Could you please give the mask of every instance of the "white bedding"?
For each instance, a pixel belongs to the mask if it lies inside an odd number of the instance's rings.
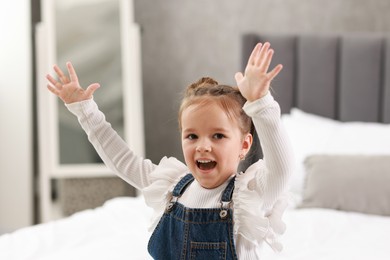
[[[151,214],[151,210],[145,206],[143,198],[134,198],[125,197],[121,198],[117,198],[107,201],[103,206],[93,210],[88,210],[77,213],[67,218],[47,223],[21,229],[11,234],[0,236],[0,260],[23,260],[27,259],[36,260],[53,260],[62,259],[66,260],[87,259],[102,260],[113,259],[149,259],[146,247],[149,236],[147,230]]]
[[[150,234],[146,231],[152,211],[145,206],[143,199],[139,198],[117,198],[109,201],[101,207],[94,210],[83,211],[65,219],[22,229],[10,234],[0,236],[0,259],[12,260],[29,259],[37,260],[56,259],[150,259],[147,252],[147,242]],[[390,217],[384,217],[320,209],[291,209],[286,212],[284,219],[287,224],[287,230],[282,239],[284,246],[283,252],[278,254],[271,251],[268,247],[264,245],[264,259],[277,260],[287,259],[292,260],[322,260],[343,260],[350,259],[359,260],[374,259],[379,260],[390,259]]]
[[[360,260],[381,260],[390,259],[390,249],[389,245],[390,237],[390,217],[385,217],[323,209],[297,209],[286,211],[285,220],[287,224],[287,230],[282,239],[284,245],[284,249],[281,253],[276,255],[265,248],[265,259],[290,260],[307,260],[311,259],[320,260],[345,260],[349,259]]]

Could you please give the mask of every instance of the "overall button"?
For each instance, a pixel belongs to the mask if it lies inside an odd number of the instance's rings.
[[[170,202],[167,207],[166,209],[168,213],[169,212],[173,209],[174,205],[174,202]]]
[[[222,209],[224,210],[221,210],[219,214],[221,218],[221,219],[225,219],[228,215],[228,211],[226,209]]]

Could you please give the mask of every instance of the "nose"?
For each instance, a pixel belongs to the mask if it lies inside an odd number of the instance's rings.
[[[211,146],[197,146],[196,149],[197,152],[211,152],[212,150]]]
[[[210,152],[212,151],[211,144],[209,142],[205,141],[200,141],[196,147],[196,151],[199,152]]]

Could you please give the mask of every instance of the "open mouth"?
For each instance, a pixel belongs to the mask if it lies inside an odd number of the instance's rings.
[[[214,168],[215,168],[215,167],[217,163],[215,161],[209,160],[198,160],[196,161],[197,167],[201,170],[210,170]]]

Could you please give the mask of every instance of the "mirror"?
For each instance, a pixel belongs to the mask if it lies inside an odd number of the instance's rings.
[[[87,179],[89,183],[96,181],[101,185],[101,179],[105,184],[108,176],[118,179],[102,162],[92,146],[88,141],[76,118],[69,112],[61,101],[44,87],[47,83],[44,77],[47,73],[53,73],[53,64],[57,64],[66,72],[65,63],[70,60],[76,69],[81,85],[85,87],[94,82],[99,82],[101,86],[94,95],[95,100],[113,127],[126,141],[135,153],[144,157],[144,140],[141,77],[140,31],[139,26],[133,22],[133,0],[41,0],[41,23],[37,25],[36,30],[37,75],[39,75],[37,82],[38,113],[39,187],[40,222],[46,222],[52,220],[55,201],[53,201],[53,187],[60,179],[62,183],[69,181]],[[112,187],[108,190],[118,190]]]
[[[94,98],[108,120],[116,131],[123,137],[123,92],[122,88],[120,32],[119,1],[105,0],[96,1],[82,0],[72,1],[66,0],[55,0],[56,37],[56,53],[58,64],[64,71],[66,61],[72,61],[78,75],[81,85],[85,87],[94,82],[99,82],[102,87],[94,94]],[[85,134],[74,116],[67,110],[62,101],[58,99],[58,111],[59,157],[59,164],[97,163],[102,162],[92,146],[85,137]]]

